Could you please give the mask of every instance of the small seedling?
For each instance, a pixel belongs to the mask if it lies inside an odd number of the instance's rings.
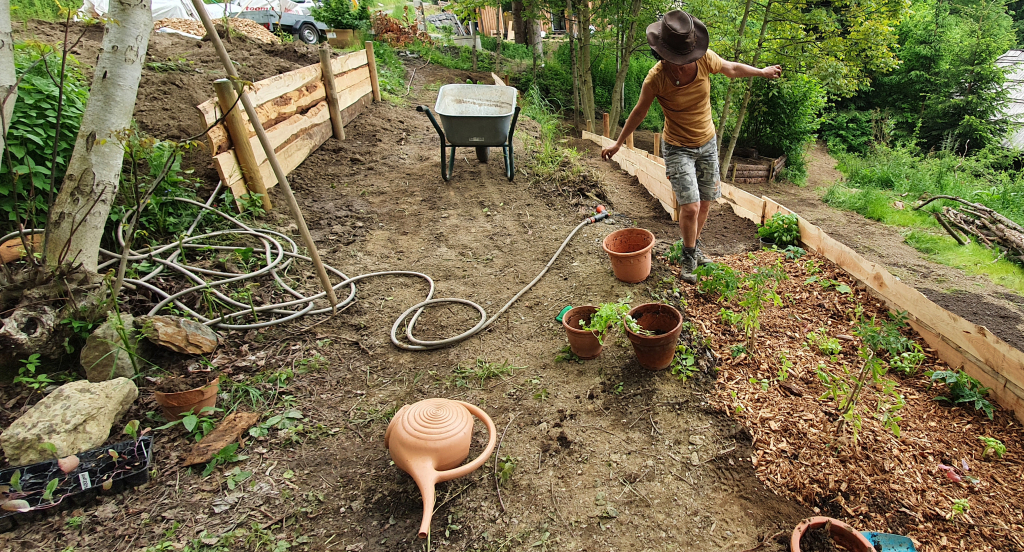
[[[558,351],[555,357],[555,363],[566,362],[575,362],[582,365],[585,361],[572,352],[570,347],[568,344]]]
[[[726,265],[717,263],[698,266],[694,273],[699,279],[697,286],[699,293],[709,293],[717,296],[720,301],[727,302],[733,299],[738,292],[741,284],[740,278],[741,274]]]
[[[543,401],[547,399],[549,394],[548,390],[545,388],[540,389],[540,390],[533,394],[533,398],[536,400]]]
[[[802,248],[794,245],[786,246],[782,251],[783,255],[790,260],[795,260],[800,258],[806,255],[806,251]]]
[[[767,379],[759,379],[754,377],[748,378],[748,382],[755,385],[760,384],[762,391],[766,391],[770,388],[771,380]]]
[[[510,480],[516,468],[519,459],[511,456],[505,456],[499,459],[497,466],[498,470],[497,478],[498,476],[498,482],[500,486],[505,486]]]
[[[238,455],[237,451],[239,447],[239,443],[231,443],[213,455],[211,461],[207,464],[202,473],[202,477],[207,477],[219,466],[225,465],[247,459],[248,455]]]
[[[897,356],[890,358],[889,363],[891,367],[907,375],[912,375],[916,372],[918,367],[924,362],[925,356],[923,352],[919,351],[909,351],[901,353]]]
[[[824,354],[834,358],[842,352],[842,347],[837,338],[829,337],[824,328],[819,328],[818,330],[808,333],[807,338],[807,343],[810,348],[815,349]]]
[[[959,405],[964,404],[973,405],[976,410],[983,411],[990,420],[994,417],[994,405],[985,398],[990,388],[982,386],[978,380],[970,376],[961,370],[953,371],[929,371],[924,374],[934,382],[940,382],[946,385],[950,397],[942,396],[935,397],[935,401],[944,401]]]
[[[740,343],[742,344],[737,344],[730,347],[730,353],[733,358],[736,358],[747,353],[746,344]]]
[[[720,311],[720,316],[724,322],[730,325],[735,325],[739,323],[742,319],[742,315],[733,311],[733,310],[722,308]]]
[[[215,428],[216,420],[205,416],[201,417],[191,412],[183,414],[181,419],[173,421],[156,428],[158,430],[167,429],[176,425],[181,424],[194,440],[198,442]],[[224,410],[213,407],[205,407],[201,409],[200,414],[211,414]]]
[[[954,499],[952,504],[950,513],[947,519],[952,520],[958,515],[963,515],[970,510],[970,507],[967,499]]]
[[[76,517],[71,517],[66,520],[66,525],[71,528],[76,529],[81,528],[84,522],[85,518],[82,516],[74,516]]]
[[[982,436],[977,437],[984,445],[982,454],[982,458],[985,458],[991,455],[994,455],[999,458],[1002,458],[1006,452],[1006,447],[999,439]]]
[[[470,387],[470,381],[474,379],[478,380],[481,387],[487,379],[509,375],[513,375],[515,370],[520,370],[524,368],[515,366],[508,361],[501,363],[489,362],[477,357],[474,367],[464,367],[460,364],[453,371],[451,381],[458,387]]]
[[[36,371],[40,365],[40,354],[34,353],[27,359],[21,360],[22,365],[19,369],[19,375],[14,378],[13,383],[23,385],[29,388],[34,392],[41,392],[48,386],[55,382],[46,374],[42,374],[36,375]]]
[[[612,390],[613,394],[617,395],[621,395],[623,393],[624,387],[624,382],[618,382],[613,388]]]
[[[233,490],[240,484],[248,479],[252,476],[252,472],[248,471],[243,471],[236,467],[227,473],[226,482],[229,490]]]
[[[670,366],[670,373],[675,376],[681,381],[685,381],[694,375],[699,369],[694,352],[684,344],[678,345]]]
[[[794,366],[793,362],[789,360],[785,351],[779,353],[779,358],[778,381],[782,382],[788,379],[790,371]]]

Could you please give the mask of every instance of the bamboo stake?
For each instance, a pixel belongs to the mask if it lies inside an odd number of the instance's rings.
[[[256,133],[288,204],[290,210],[306,246],[331,305],[336,308],[338,301],[330,280],[297,202],[286,175],[277,158],[276,153],[259,119],[248,93],[243,89],[240,93],[240,99]],[[203,0],[192,0],[193,5],[201,20],[229,77],[238,80],[238,74],[205,8]]]
[[[381,101],[377,69],[374,53],[373,41],[365,41],[365,46],[372,90],[373,101],[377,102]]]
[[[338,93],[331,63],[331,51],[326,42],[319,48],[319,54],[322,77],[323,82],[325,86],[326,98],[330,115],[334,137],[339,140],[345,140],[345,134],[341,111],[338,99]]]
[[[241,114],[236,105],[237,94],[234,86],[229,79],[219,79],[214,82],[214,88],[221,111],[225,113],[225,122],[232,141],[245,184],[250,193],[260,194],[264,211],[272,210],[272,205],[249,139],[248,130]]]

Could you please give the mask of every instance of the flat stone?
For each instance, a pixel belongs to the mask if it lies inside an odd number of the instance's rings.
[[[129,351],[138,351],[138,335],[133,325],[134,317],[126,313],[120,314],[120,322],[124,327],[124,333],[127,338],[127,344],[117,330],[118,318],[114,313],[110,313],[106,322],[102,324],[88,337],[80,355],[80,361],[90,382],[100,382],[120,377],[131,378],[136,372]]]
[[[65,457],[101,446],[109,436],[112,426],[126,413],[138,396],[138,389],[132,381],[126,378],[117,379],[96,383],[80,380],[63,385],[33,406],[22,416],[13,422],[0,436],[0,443],[10,464],[16,466],[30,464],[53,458],[51,453],[42,447],[43,443],[52,443],[56,448],[58,457]]]
[[[213,352],[218,344],[218,335],[209,327],[194,321],[175,316],[141,316],[136,319],[135,324],[152,343],[168,348],[179,353],[192,354],[208,354]]]
[[[699,456],[697,452],[696,451],[691,454],[690,459],[690,463],[695,466],[699,465],[700,463]]]
[[[689,435],[689,443],[698,446],[703,445],[705,441],[703,435]]]

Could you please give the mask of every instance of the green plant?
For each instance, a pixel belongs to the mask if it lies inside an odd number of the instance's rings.
[[[337,29],[364,29],[368,27],[370,16],[366,7],[362,6],[358,11],[354,10],[351,0],[326,0],[321,3],[312,7],[310,13],[317,21],[321,21],[330,28]]]
[[[239,443],[231,443],[214,454],[210,461],[205,467],[202,473],[202,477],[208,477],[217,467],[244,460],[249,457],[246,455],[238,455],[237,451],[239,447]]]
[[[41,392],[48,386],[55,382],[46,374],[35,374],[40,365],[40,354],[34,353],[27,358],[20,361],[22,365],[19,368],[19,374],[14,378],[13,383],[23,385],[35,392]]]
[[[837,291],[844,294],[851,294],[852,290],[849,286],[837,280],[833,280],[826,278],[821,278],[815,275],[812,275],[805,280],[805,284],[809,284],[817,282],[821,285],[823,289],[828,289],[831,287]]]
[[[249,436],[257,438],[267,436],[271,430],[288,430],[297,426],[304,418],[303,414],[298,409],[289,409],[282,413],[271,417],[265,421],[248,429]]]
[[[223,410],[213,407],[203,407],[198,415],[190,411],[182,415],[181,419],[175,420],[156,428],[158,430],[167,429],[180,424],[197,443],[215,428],[216,424],[216,420],[212,418],[199,415],[204,414],[212,414],[216,412],[220,412]]]
[[[81,119],[88,96],[88,82],[74,56],[66,54],[66,60],[51,46],[35,41],[26,41],[14,45],[15,68],[21,79],[18,85],[18,94],[6,137],[6,148],[0,168],[0,233],[17,229],[17,222],[24,222],[26,227],[40,228],[46,217],[51,180],[59,187],[74,148]]]
[[[790,260],[796,260],[806,255],[806,251],[802,248],[798,246],[793,245],[789,245],[782,250],[781,251],[785,257]]]
[[[602,345],[607,334],[612,328],[619,327],[625,329],[624,321],[630,309],[628,302],[631,299],[628,297],[617,302],[611,303],[603,303],[599,305],[595,313],[591,315],[589,320],[586,324],[581,321],[581,329],[593,332]]]
[[[575,362],[583,365],[585,361],[572,352],[570,346],[566,345],[556,353],[555,359],[555,363],[566,362]]]
[[[244,471],[237,467],[227,472],[225,481],[230,491],[233,490],[243,482],[247,480],[252,476],[252,472],[248,471]],[[240,459],[245,457],[236,457]]]
[[[458,387],[470,387],[470,381],[474,379],[478,380],[480,387],[488,379],[514,374],[515,370],[524,368],[515,366],[508,361],[502,363],[488,362],[481,358],[477,358],[474,365],[470,367],[463,367],[461,363],[453,370],[451,381]]]
[[[509,482],[518,464],[519,459],[511,456],[504,456],[498,460],[497,468],[498,472],[497,476],[499,486],[505,486]]]
[[[777,212],[760,227],[758,229],[758,235],[763,239],[774,242],[778,247],[782,247],[796,245],[799,241],[800,235],[798,217],[794,214],[784,214]]]
[[[808,347],[815,349],[824,354],[834,358],[842,352],[842,347],[837,338],[829,337],[823,327],[808,333],[806,339]]]
[[[794,365],[792,361],[788,359],[786,351],[779,352],[779,365],[777,379],[782,382],[789,378],[789,374]]]
[[[952,520],[958,515],[963,515],[970,510],[970,507],[967,499],[954,499],[951,508],[951,510],[947,518],[947,519]]]
[[[979,441],[981,441],[984,446],[982,454],[982,459],[993,454],[998,458],[1002,458],[1006,452],[1006,447],[999,439],[982,436],[978,436]]]
[[[730,355],[735,358],[747,353],[747,349],[746,344],[742,343],[741,344],[737,344],[730,347]]]
[[[740,274],[727,265],[716,263],[698,266],[693,273],[699,278],[697,288],[700,293],[709,293],[717,295],[720,301],[730,301],[735,297],[740,287]]]
[[[889,358],[889,363],[891,367],[907,375],[912,375],[923,362],[926,359],[924,353],[920,351],[909,351],[901,353],[897,356]]]
[[[924,374],[934,382],[940,382],[946,385],[949,396],[941,396],[935,397],[935,401],[945,401],[957,405],[966,404],[971,405],[977,410],[983,411],[990,420],[994,417],[994,405],[986,399],[989,388],[982,386],[978,380],[970,376],[961,370],[951,371],[928,371]]]
[[[697,365],[695,352],[684,344],[678,344],[670,366],[670,373],[675,376],[681,381],[685,381],[699,371],[699,366]]]
[[[759,379],[755,377],[750,377],[747,382],[755,385],[759,385],[763,391],[767,391],[770,387],[771,383],[771,379],[764,379],[766,378]]]
[[[546,388],[542,388],[532,395],[535,400],[543,401],[546,400],[549,394],[548,390]]]
[[[667,261],[678,266],[682,258],[682,256],[685,245],[684,241],[681,239],[671,245],[666,257]]]
[[[724,322],[730,325],[735,325],[739,323],[742,319],[742,315],[733,311],[734,310],[722,308],[720,311],[720,316]]]
[[[619,382],[614,386],[613,387],[612,392],[616,395],[620,395],[623,393],[624,389],[624,382]]]
[[[74,529],[78,529],[82,527],[85,520],[84,516],[76,516],[66,519],[66,525],[70,528]]]
[[[742,280],[743,290],[739,305],[744,308],[741,314],[740,326],[747,337],[747,350],[753,352],[756,332],[760,329],[760,314],[767,305],[781,306],[781,299],[775,290],[779,283],[787,277],[784,271],[777,267],[772,268],[757,268],[754,273],[745,276]]]

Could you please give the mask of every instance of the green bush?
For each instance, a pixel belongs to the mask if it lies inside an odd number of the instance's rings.
[[[798,74],[774,80],[755,79],[751,102],[744,123],[740,138],[741,143],[757,148],[762,155],[774,157],[786,154],[786,175],[791,180],[799,182],[806,176],[804,153],[806,145],[813,140],[819,124],[819,115],[825,104],[825,93],[819,83],[809,77]]]
[[[504,41],[502,45],[502,58],[512,60],[532,60],[532,51],[529,45],[523,44],[517,44],[513,42]],[[492,52],[497,52],[497,37],[486,37],[480,36],[482,49]]]
[[[819,135],[826,143],[830,152],[847,152],[862,155],[869,153],[874,135],[873,128],[873,112],[851,110],[829,112],[822,117],[819,131]]]
[[[370,18],[369,10],[363,4],[358,11],[353,9],[352,0],[324,0],[319,6],[315,5],[310,10],[311,15],[317,20],[334,29],[368,29]]]
[[[59,89],[50,74],[59,80],[61,72],[61,55],[48,45],[34,43],[15,46],[15,66],[19,74],[27,71],[18,87],[18,96],[7,137],[8,146],[0,167],[0,227],[6,231],[15,228],[18,220],[27,221],[28,226],[37,226],[45,219],[51,174],[54,178],[55,188],[59,188],[72,153],[88,95],[87,82],[73,56],[69,55],[65,77],[60,134],[58,138],[56,129]],[[55,140],[57,149],[56,163],[50,166]],[[27,220],[32,206],[35,212],[34,220]],[[28,197],[34,194],[33,205],[28,204]],[[45,60],[33,66],[42,56],[48,54]]]
[[[60,11],[62,5],[75,13],[83,4],[82,0],[72,0],[59,4],[54,0],[12,0],[10,4],[11,20],[25,21],[36,19],[50,21],[65,20]]]

